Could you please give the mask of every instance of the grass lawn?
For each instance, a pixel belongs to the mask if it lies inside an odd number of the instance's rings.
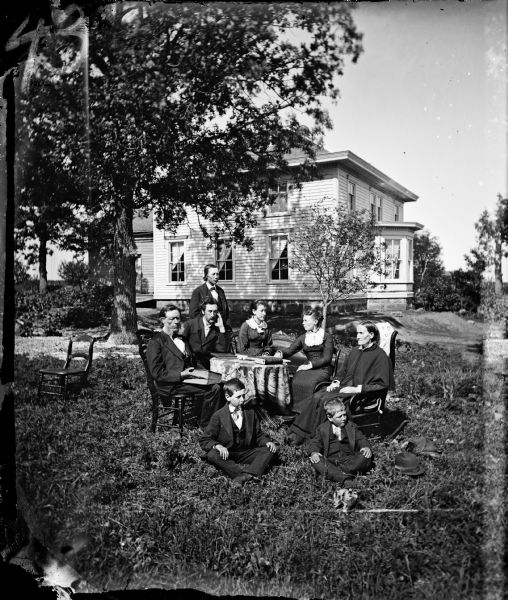
[[[357,509],[346,515],[333,509],[332,496],[337,485],[315,478],[307,457],[298,449],[285,446],[283,428],[271,433],[281,443],[278,461],[260,484],[249,483],[242,489],[232,489],[228,480],[201,459],[197,430],[186,430],[182,438],[172,432],[150,433],[150,402],[141,360],[106,349],[94,361],[88,387],[65,410],[53,399],[36,400],[37,369],[62,362],[47,355],[50,350],[65,345],[65,340],[35,339],[21,340],[17,350],[16,400],[18,477],[33,508],[37,536],[51,548],[58,548],[82,534],[90,541],[73,559],[72,564],[90,585],[99,590],[153,587],[177,588],[190,587],[216,594],[279,595],[302,598],[480,598],[482,586],[481,558],[483,507],[483,435],[480,363],[437,345],[414,346],[397,356],[396,371],[397,394],[389,407],[405,412],[410,420],[396,440],[373,443],[376,466],[370,474],[357,480],[361,498]],[[427,472],[417,479],[397,474],[392,460],[407,440],[418,435],[433,439],[442,452],[439,458],[422,458]],[[416,512],[367,512],[371,509],[398,509]]]

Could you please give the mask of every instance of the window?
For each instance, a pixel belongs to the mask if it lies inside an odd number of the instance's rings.
[[[408,258],[407,266],[408,270],[407,271],[407,275],[408,281],[413,281],[413,240],[408,238],[407,243],[408,250],[407,254]]]
[[[275,213],[284,212],[288,212],[288,194],[291,189],[291,184],[287,183],[281,183],[274,188],[270,188],[268,193],[270,200],[274,199],[274,203],[268,207],[268,214]]]
[[[371,215],[374,220],[378,221],[382,221],[382,197],[372,193],[370,195],[370,203]]]
[[[216,248],[215,261],[219,270],[219,279],[222,281],[233,281],[234,277],[234,270],[233,247],[230,240],[219,239]]]
[[[185,268],[184,245],[183,241],[177,242],[169,242],[169,282],[181,282],[185,281]]]
[[[143,293],[143,281],[142,260],[142,256],[141,254],[136,256],[135,264],[136,278],[136,292],[141,293]]]
[[[356,202],[355,198],[356,188],[355,184],[352,182],[348,181],[348,207],[350,211],[354,211],[356,206]]]
[[[269,238],[269,263],[270,273],[269,277],[271,281],[288,280],[289,267],[288,258],[288,235],[276,235]]]
[[[385,255],[385,263],[386,279],[400,279],[400,268],[401,258],[400,260],[401,240],[399,239],[390,239],[385,241],[386,246]]]

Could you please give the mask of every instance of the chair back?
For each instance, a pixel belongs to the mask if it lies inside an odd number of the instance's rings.
[[[69,369],[74,360],[84,361],[84,367],[80,364],[80,368],[84,373],[85,379],[88,374],[92,365],[93,353],[93,349],[96,339],[88,334],[78,334],[70,338],[68,346],[66,360],[64,365],[64,369]],[[88,343],[88,348],[84,347],[76,349],[74,345],[79,343],[84,344]]]
[[[384,350],[389,357],[391,361],[393,370],[395,369],[395,343],[398,331],[394,329],[390,323],[383,321],[376,323],[380,336],[379,347]]]
[[[156,331],[146,328],[142,328],[137,330],[136,334],[138,343],[138,350],[144,366],[147,383],[150,392],[152,396],[157,395],[157,390],[153,378],[149,369],[146,354],[147,345],[154,335]]]
[[[341,347],[339,346],[334,346],[334,358],[332,376],[332,380],[336,379],[339,369],[339,361],[341,353]]]

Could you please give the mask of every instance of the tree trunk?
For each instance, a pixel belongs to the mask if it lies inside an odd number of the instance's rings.
[[[502,296],[503,294],[502,260],[503,256],[501,236],[500,234],[499,236],[495,241],[494,264],[494,270],[495,292],[497,296]]]
[[[111,326],[111,338],[114,343],[121,344],[127,344],[136,342],[137,319],[136,310],[136,294],[135,290],[136,274],[135,267],[136,251],[132,227],[133,211],[131,207],[117,206],[113,248],[114,278],[114,299]]]
[[[39,269],[39,293],[44,295],[47,291],[48,284],[47,277],[47,238],[43,232],[39,236],[39,255],[38,259]]]
[[[322,297],[322,325],[321,323],[322,328],[326,331],[327,313],[328,306],[329,304],[324,297],[323,299]]]

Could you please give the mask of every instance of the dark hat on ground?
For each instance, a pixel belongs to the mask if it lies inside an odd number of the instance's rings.
[[[437,447],[434,442],[423,437],[419,437],[411,440],[412,444],[411,450],[416,454],[430,456],[435,458],[439,457],[440,453]]]
[[[417,476],[422,474],[426,471],[418,458],[415,454],[408,452],[401,452],[395,456],[395,467],[400,473],[412,476]]]

